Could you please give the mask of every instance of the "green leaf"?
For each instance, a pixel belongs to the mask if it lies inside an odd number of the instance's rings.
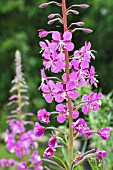
[[[66,150],[62,148],[62,152],[65,160],[68,166],[69,166],[68,158],[68,154]]]
[[[95,159],[89,159],[88,161],[92,169],[93,170],[98,170],[97,160]]]

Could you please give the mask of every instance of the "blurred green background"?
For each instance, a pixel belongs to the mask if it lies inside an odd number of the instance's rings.
[[[8,115],[9,110],[7,109],[6,104],[8,101],[9,93],[9,89],[12,87],[11,82],[15,75],[14,55],[16,50],[18,49],[22,52],[23,70],[25,77],[26,81],[29,87],[29,91],[30,103],[28,109],[36,114],[37,110],[44,107],[51,111],[55,104],[53,103],[49,105],[44,100],[40,91],[37,90],[40,84],[40,70],[43,66],[42,65],[42,58],[40,52],[39,54],[40,49],[39,44],[40,38],[38,37],[37,30],[44,28],[46,30],[62,30],[62,27],[58,22],[56,25],[61,26],[61,27],[55,27],[55,24],[52,25],[51,26],[47,25],[48,18],[47,17],[50,13],[61,12],[59,8],[55,6],[49,6],[44,9],[39,9],[38,7],[41,3],[48,2],[47,0],[0,0],[0,111],[1,117],[0,124],[0,133],[4,131],[7,126],[5,123],[6,119],[6,115]],[[69,16],[69,24],[72,22],[81,21],[85,22],[85,27],[88,27],[94,31],[92,34],[88,34],[81,32],[76,32],[73,37],[76,49],[80,48],[86,41],[91,41],[92,45],[92,49],[96,50],[98,52],[96,55],[96,59],[93,63],[94,67],[95,66],[99,81],[99,87],[104,94],[108,94],[113,88],[113,51],[112,53],[113,45],[113,0],[92,0],[88,1],[84,0],[78,0],[77,3],[88,3],[91,7],[88,9],[79,9],[81,15],[75,16],[73,15]],[[67,1],[67,6],[75,3],[75,0]],[[60,0],[57,2],[61,2]],[[54,120],[52,123],[54,124]]]

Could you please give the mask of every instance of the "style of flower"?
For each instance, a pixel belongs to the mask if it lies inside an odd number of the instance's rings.
[[[50,112],[48,112],[44,109],[40,109],[42,110],[39,110],[37,115],[39,120],[41,123],[46,123],[47,125],[50,121]]]
[[[95,153],[97,158],[100,160],[104,159],[102,158],[105,157],[107,156],[107,152],[104,150],[100,150],[102,149],[98,148]]]
[[[48,147],[45,151],[43,156],[46,158],[52,158],[54,155],[54,149],[52,147]]]
[[[85,93],[82,98],[82,102],[86,103],[85,104],[82,108],[82,112],[85,114],[88,114],[86,113],[90,111],[90,109],[91,107],[93,111],[97,111],[98,110],[100,105],[101,105],[101,103],[100,99],[102,98],[102,94],[100,93],[97,94],[97,93],[92,92],[89,96],[89,98]]]
[[[38,137],[43,136],[46,129],[46,127],[41,126],[37,121],[35,124],[34,130],[34,134]]]
[[[97,131],[97,134],[101,136],[103,140],[108,140],[110,135],[110,128],[102,128],[102,129]]]
[[[68,51],[72,51],[74,49],[74,45],[71,41],[72,37],[72,33],[68,31],[64,32],[63,36],[60,32],[56,31],[53,31],[52,36],[52,40],[53,38],[51,45],[50,43],[50,48],[52,51],[56,51],[57,50],[61,52],[65,50],[63,49],[67,49]]]

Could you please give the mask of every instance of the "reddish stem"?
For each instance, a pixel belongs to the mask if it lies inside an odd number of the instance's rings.
[[[73,136],[72,121],[73,123],[72,114],[72,109],[71,102],[72,102],[70,97],[68,95],[67,103],[68,101],[69,115],[69,140],[68,149],[69,165],[69,170],[71,170],[71,167],[73,159]],[[67,13],[66,4],[66,0],[62,0],[62,12],[63,18],[64,32],[68,31],[67,22],[67,16],[66,11]],[[68,83],[69,79],[69,58],[68,51],[66,48],[64,51],[65,55],[65,59],[66,67],[65,65],[66,71],[66,78]]]

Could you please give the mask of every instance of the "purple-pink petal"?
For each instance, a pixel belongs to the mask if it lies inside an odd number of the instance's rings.
[[[61,40],[61,36],[60,32],[56,31],[53,31],[52,35],[52,39],[57,41]]]
[[[69,51],[72,51],[74,48],[74,44],[71,42],[65,42],[66,49]]]
[[[79,112],[76,110],[74,110],[73,113],[72,118],[75,119],[79,117]]]
[[[60,123],[64,123],[66,121],[66,117],[64,116],[59,116],[61,115],[57,116],[57,121]]]
[[[44,135],[44,133],[46,129],[47,128],[42,126],[37,122],[35,123],[34,132],[35,136],[39,137]]]
[[[48,147],[45,151],[43,156],[46,158],[52,158],[54,155],[54,149],[52,147]]]
[[[68,31],[66,31],[66,33],[65,31],[63,35],[64,41],[71,41],[72,37],[72,33]]]

